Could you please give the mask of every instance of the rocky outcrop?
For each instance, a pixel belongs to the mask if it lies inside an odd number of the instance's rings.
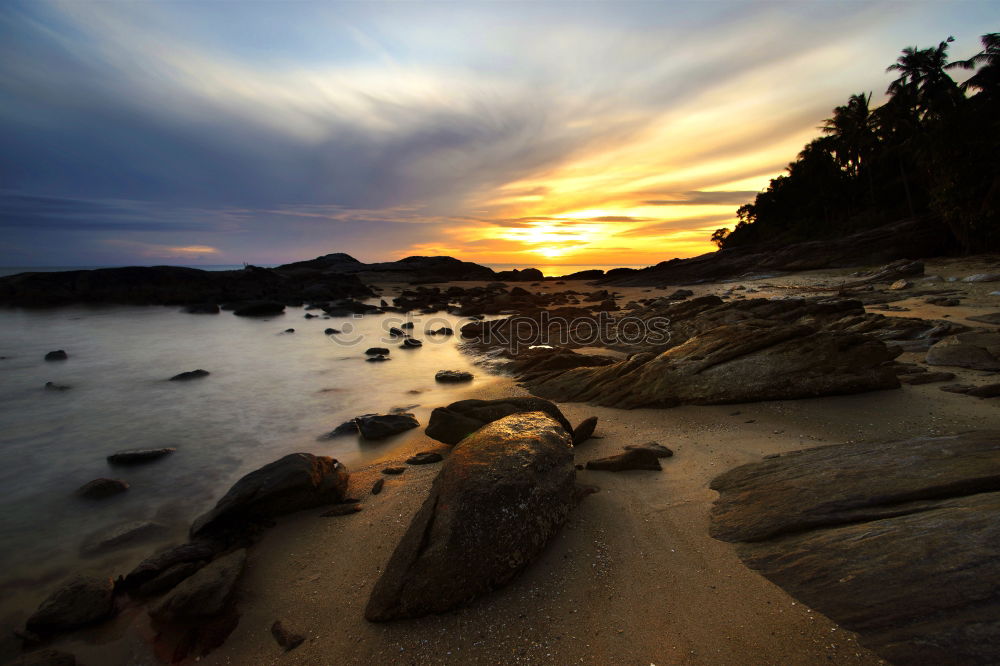
[[[565,520],[573,505],[575,473],[570,437],[564,426],[540,411],[506,417],[489,424],[456,446],[443,466],[425,500],[376,583],[364,613],[370,621],[383,621],[443,612],[462,605],[509,582],[536,557]]]
[[[172,266],[154,266],[47,272],[31,272],[0,278],[0,305],[28,306],[50,306],[77,303],[100,303],[184,305],[194,303],[209,304],[271,300],[284,304],[300,303],[304,300],[329,300],[341,298],[373,296],[372,292],[356,276],[308,269],[289,270],[284,267],[267,269],[250,266],[242,270],[212,271]]]
[[[150,616],[160,622],[171,624],[193,623],[216,616],[223,612],[233,596],[236,584],[246,565],[247,549],[240,549],[212,562],[178,584],[173,590],[150,609]]]
[[[239,530],[252,523],[295,511],[340,501],[344,499],[349,477],[346,467],[333,458],[317,456],[306,453],[293,453],[243,476],[218,502],[215,507],[195,520],[190,530],[192,537],[229,529]]]
[[[927,352],[926,361],[929,365],[963,367],[972,369],[993,371],[1000,370],[1000,332],[992,331],[971,331],[963,333],[944,339],[932,346]]]
[[[26,627],[29,631],[41,634],[46,634],[72,630],[106,620],[114,614],[114,587],[110,578],[96,578],[80,576],[72,579],[50,595],[29,618],[26,623]]]
[[[996,556],[996,545],[1000,540],[1000,432],[983,432],[885,443],[837,445],[795,452],[736,468],[717,477],[710,486],[720,493],[712,512],[712,536],[735,544],[740,558],[798,599],[860,636],[863,643],[893,663],[994,663],[1000,650],[1000,560]]]
[[[569,433],[573,433],[573,428],[557,406],[547,400],[531,397],[490,400],[471,399],[459,401],[433,410],[425,434],[435,440],[451,445],[458,444],[461,440],[487,424],[514,414],[541,411],[553,418]]]
[[[951,245],[946,226],[931,219],[908,220],[866,230],[843,237],[804,242],[763,244],[742,248],[723,250],[687,259],[673,259],[639,271],[604,280],[606,284],[638,286],[655,286],[671,284],[690,284],[730,278],[750,274],[883,264],[900,259],[916,259],[941,255]]]
[[[585,401],[618,408],[670,407],[682,404],[716,404],[813,397],[899,387],[899,382],[891,368],[883,365],[897,356],[880,341],[856,334],[819,331],[809,326],[777,323],[761,320],[718,326],[660,354],[641,353],[609,366],[594,368],[581,368],[535,376],[525,381],[533,393],[542,397],[563,401]]]

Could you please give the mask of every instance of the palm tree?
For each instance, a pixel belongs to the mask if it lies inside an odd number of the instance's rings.
[[[886,71],[900,71],[900,76],[890,84],[887,93],[894,97],[901,96],[913,102],[921,119],[939,118],[947,115],[957,107],[963,97],[957,85],[945,71],[948,65],[947,48],[954,38],[950,37],[944,41],[940,42],[937,48],[919,49],[915,47],[906,47],[895,63],[889,66]]]
[[[985,94],[989,97],[996,97],[1000,91],[1000,33],[991,33],[981,36],[983,51],[966,60],[953,62],[945,67],[948,69],[957,68],[972,70],[979,67],[978,71],[959,86],[963,92],[972,89],[978,89],[981,94]]]

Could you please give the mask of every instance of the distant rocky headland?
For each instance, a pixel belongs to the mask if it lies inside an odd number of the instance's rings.
[[[342,252],[270,268],[248,266],[241,270],[213,271],[174,266],[127,267],[53,272],[28,272],[0,278],[0,305],[33,307],[83,303],[184,305],[259,302],[265,301],[291,305],[306,302],[370,297],[375,295],[368,285],[387,282],[422,284],[461,281],[539,282],[545,280],[584,279],[617,286],[655,286],[691,284],[771,273],[880,264],[896,260],[938,256],[946,246],[939,226],[917,219],[893,223],[830,241],[812,241],[775,245],[766,243],[724,250],[686,259],[672,259],[644,269],[622,268],[584,271],[546,278],[536,267],[503,271],[446,256],[412,256],[393,262],[364,263]]]

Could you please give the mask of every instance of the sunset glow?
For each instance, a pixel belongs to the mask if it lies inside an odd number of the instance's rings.
[[[862,88],[881,96],[892,75],[882,73],[903,45],[956,36],[956,58],[975,52],[979,31],[995,12],[989,1],[964,3],[962,13],[927,3],[794,3],[378,4],[248,3],[233,15],[221,4],[143,3],[77,3],[40,0],[8,3],[0,13],[0,87],[6,93],[0,147],[6,156],[0,203],[5,231],[0,258],[6,264],[120,264],[160,256],[215,263],[278,263],[342,250],[368,262],[419,254],[448,254],[483,263],[645,264],[709,252],[711,231],[735,223],[735,212],[791,161],[834,106]],[[55,232],[65,243],[40,242]]]

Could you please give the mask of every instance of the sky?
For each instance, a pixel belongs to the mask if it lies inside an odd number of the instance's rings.
[[[190,2],[9,0],[0,5],[0,266],[274,263],[344,251],[366,262],[440,253],[489,264],[646,264],[711,252],[710,232],[735,222],[735,210],[783,170],[837,106],[854,93],[871,91],[878,103],[892,76],[884,71],[906,46],[932,46],[952,34],[954,60],[977,53],[981,34],[1000,30],[1000,2],[941,1],[633,2],[396,2],[218,1]]]

